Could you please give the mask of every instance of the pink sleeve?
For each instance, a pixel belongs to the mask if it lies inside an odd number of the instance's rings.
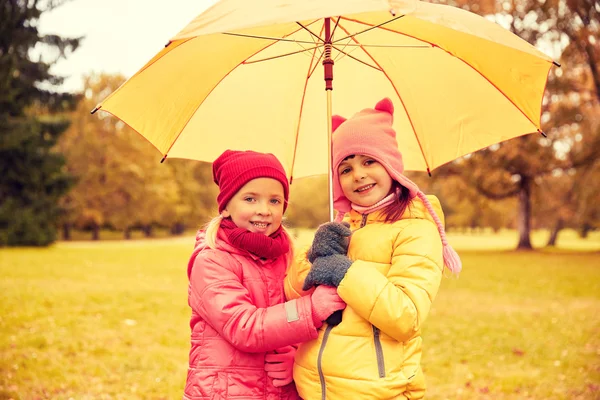
[[[316,338],[318,334],[313,322],[309,296],[265,308],[258,308],[252,303],[247,289],[243,286],[239,276],[236,272],[237,264],[230,259],[212,251],[207,251],[197,255],[190,277],[190,306],[224,338],[239,350],[247,352],[264,352]]]

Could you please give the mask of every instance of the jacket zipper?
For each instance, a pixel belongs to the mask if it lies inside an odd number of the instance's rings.
[[[321,399],[324,400],[326,399],[326,385],[324,375],[322,369],[322,357],[324,350],[326,344],[330,333],[334,326],[332,325],[328,325],[324,333],[323,339],[319,350],[317,363],[318,371],[321,387]]]
[[[360,228],[362,228],[366,225],[368,214],[363,214],[362,216],[362,220],[360,226]]]
[[[380,379],[385,377],[385,366],[383,353],[382,346],[380,340],[380,330],[373,325],[374,342],[377,360],[378,370]]]
[[[372,326],[374,337],[374,342],[376,353],[377,362],[379,375],[380,379],[385,377],[385,365],[382,347],[380,339],[380,330],[372,324]],[[363,214],[360,226],[361,229],[366,225],[368,214]]]

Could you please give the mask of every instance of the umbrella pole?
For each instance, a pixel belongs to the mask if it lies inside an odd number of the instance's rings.
[[[324,49],[324,57],[322,62],[324,67],[324,76],[326,85],[327,105],[327,126],[328,132],[327,136],[328,160],[328,189],[329,211],[329,220],[334,221],[333,194],[332,158],[331,142],[332,144],[332,92],[333,88],[332,84],[333,78],[333,66],[334,62],[331,56],[331,49],[332,47],[330,25],[330,18],[325,18],[324,23],[325,32]]]
[[[331,90],[327,90],[327,109],[328,131],[328,189],[329,211],[329,220],[332,221],[334,220],[333,197],[333,191],[332,160],[331,142],[332,136],[332,95]]]

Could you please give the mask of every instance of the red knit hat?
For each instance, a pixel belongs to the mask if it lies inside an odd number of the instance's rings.
[[[436,224],[443,244],[443,255],[446,266],[454,273],[460,272],[462,265],[459,257],[447,242],[445,231],[443,226],[426,196],[420,190],[416,184],[403,175],[404,169],[402,158],[396,139],[396,134],[392,127],[394,109],[393,104],[389,98],[384,98],[372,109],[364,109],[348,119],[337,115],[332,118],[333,133],[332,141],[333,195],[334,207],[339,213],[337,219],[342,218],[345,213],[351,210],[351,203],[345,196],[339,181],[338,167],[345,158],[351,155],[368,155],[382,164],[392,179],[396,181],[409,190],[411,199],[417,197],[422,201]]]
[[[262,153],[251,151],[240,151],[226,150],[213,162],[213,177],[214,181],[219,187],[220,191],[218,195],[217,200],[219,207],[219,213],[223,211],[231,199],[245,184],[254,179],[263,177],[275,179],[282,184],[284,191],[284,213],[286,209],[289,195],[289,186],[286,174],[282,165],[276,157],[272,154]]]

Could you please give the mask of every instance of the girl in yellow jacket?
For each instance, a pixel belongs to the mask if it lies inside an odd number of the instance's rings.
[[[393,128],[393,104],[387,97],[379,102],[374,109],[364,109],[347,120],[339,116],[333,116],[332,158],[334,206],[338,214],[335,222],[322,225],[317,231],[312,245],[302,262],[291,265],[284,284],[287,296],[294,299],[319,284],[336,286],[339,296],[348,304],[340,318],[335,322],[335,313],[320,330],[318,338],[300,345],[295,358],[294,377],[300,396],[306,400],[421,399],[425,393],[425,381],[420,367],[422,339],[421,331],[439,287],[444,264],[454,273],[460,272],[461,264],[457,254],[447,243],[442,221],[443,215],[439,202],[434,196],[426,197],[417,186],[403,175],[403,164]]]

